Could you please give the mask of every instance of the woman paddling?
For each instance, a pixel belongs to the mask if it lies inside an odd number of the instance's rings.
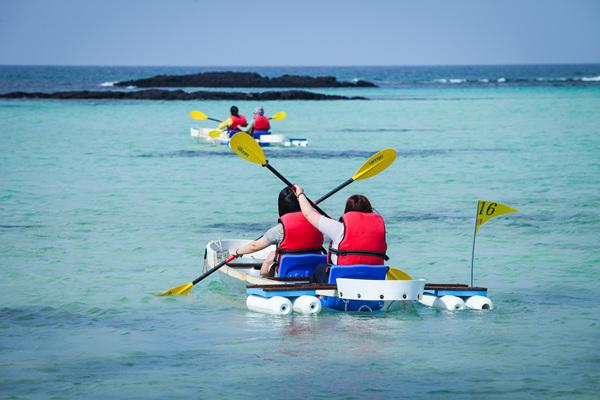
[[[281,255],[288,253],[298,254],[307,253],[318,253],[322,251],[323,239],[323,235],[308,222],[301,212],[297,197],[291,189],[287,187],[280,192],[278,200],[279,223],[271,228],[260,238],[246,245],[230,252],[238,256],[253,253],[261,250],[271,245],[277,245],[276,251],[269,253],[261,267],[261,276],[274,276],[274,270],[273,266],[277,266]]]
[[[227,130],[229,137],[232,137],[235,133],[240,132],[240,128],[247,126],[247,121],[245,116],[239,113],[238,107],[234,105],[230,109],[230,117],[229,117],[218,125],[218,129],[221,130],[227,128]]]
[[[344,213],[339,222],[322,215],[313,208],[306,196],[302,187],[296,185],[294,188],[303,214],[312,226],[316,228],[331,239],[327,258],[328,264],[318,265],[313,275],[313,281],[320,283],[328,283],[330,265],[354,265],[358,264],[377,265],[383,265],[388,258],[386,254],[387,248],[385,234],[385,225],[382,217],[374,212],[368,199],[362,195],[352,195],[347,200]]]

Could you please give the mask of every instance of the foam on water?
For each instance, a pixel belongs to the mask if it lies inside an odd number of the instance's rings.
[[[600,74],[599,76],[589,77],[583,77],[582,76],[581,81],[586,82],[600,82]]]

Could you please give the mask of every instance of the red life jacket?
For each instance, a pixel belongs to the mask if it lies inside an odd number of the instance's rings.
[[[247,121],[245,116],[243,115],[235,116],[231,115],[230,117],[232,122],[231,123],[228,127],[228,132],[239,130],[240,127],[244,127],[247,126]]]
[[[319,253],[323,251],[322,247],[323,243],[323,236],[320,231],[311,225],[301,212],[294,212],[283,215],[279,220],[283,226],[284,237],[281,243],[277,246],[276,255],[276,262],[278,262],[281,255],[286,254]]]
[[[253,127],[254,131],[269,131],[270,129],[270,124],[268,118],[262,115],[258,115],[254,116],[254,125]]]
[[[388,258],[386,254],[387,246],[385,236],[385,225],[382,217],[377,213],[347,212],[340,219],[344,226],[344,236],[337,249],[332,248],[332,243],[330,244],[328,261],[331,263],[331,254],[337,254],[337,265],[353,265],[357,264],[378,265],[383,265]]]

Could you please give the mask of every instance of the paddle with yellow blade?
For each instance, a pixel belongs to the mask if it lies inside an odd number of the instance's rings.
[[[222,130],[217,129],[210,131],[208,134],[209,137],[214,139],[215,138],[219,137],[222,133],[226,132],[226,130]]]
[[[396,150],[388,148],[378,152],[369,158],[361,167],[354,176],[314,202],[309,201],[322,215],[328,216],[315,204],[318,204],[356,180],[368,179],[380,173],[394,162],[396,158]],[[230,144],[231,148],[241,157],[249,161],[263,166],[269,169],[280,179],[291,188],[292,184],[270,165],[266,159],[262,150],[258,144],[251,138],[247,135],[238,133],[232,137]],[[388,279],[393,280],[408,280],[412,279],[408,274],[398,269],[391,268],[388,272]]]
[[[315,203],[319,203],[323,201],[340,190],[357,180],[368,179],[378,174],[385,169],[395,161],[397,155],[395,150],[390,148],[382,150],[370,157],[352,177],[329,192],[318,199]]]
[[[192,111],[190,112],[190,116],[192,119],[201,120],[210,120],[212,121],[221,123],[222,122],[221,120],[209,117],[204,113],[200,111]]]
[[[234,260],[238,256],[232,255],[225,260],[220,263],[210,270],[206,272],[199,277],[193,281],[184,284],[161,292],[153,293],[157,296],[167,296],[188,294],[192,287],[199,282],[226,264]]]
[[[474,256],[476,235],[481,225],[493,218],[510,213],[518,212],[518,210],[506,205],[495,202],[485,201],[479,200],[476,210],[476,216],[472,250],[471,273],[471,287],[473,287],[473,272]]]
[[[286,112],[281,111],[276,113],[272,116],[267,119],[277,120],[281,120],[285,119],[287,115]]]

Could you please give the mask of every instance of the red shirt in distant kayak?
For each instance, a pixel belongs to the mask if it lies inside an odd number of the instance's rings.
[[[246,127],[248,124],[245,116],[239,114],[239,109],[235,106],[230,107],[230,112],[231,116],[228,119],[224,121],[219,125],[219,129],[222,129],[226,127],[230,137],[241,130],[241,128]]]

